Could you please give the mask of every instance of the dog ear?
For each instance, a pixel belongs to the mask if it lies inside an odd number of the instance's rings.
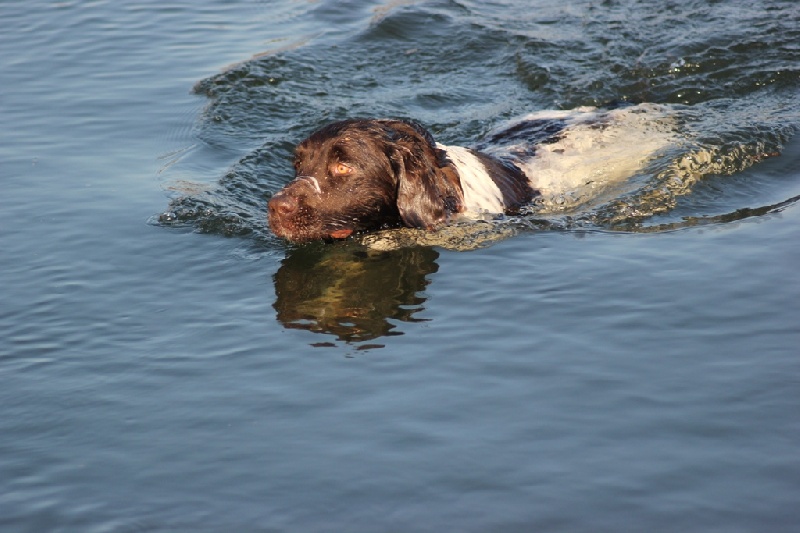
[[[447,221],[450,216],[463,210],[463,197],[456,173],[449,167],[443,154],[436,147],[432,137],[426,130],[417,124],[399,121],[392,126],[394,131],[389,157],[397,179],[397,205],[400,216],[406,226],[425,229],[434,229]]]

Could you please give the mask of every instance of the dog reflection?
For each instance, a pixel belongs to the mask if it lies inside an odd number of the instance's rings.
[[[308,246],[290,250],[274,277],[276,300],[273,306],[277,312],[277,318],[285,327],[335,335],[338,340],[350,343],[366,341],[385,336],[403,334],[392,321],[415,322],[425,320],[414,317],[426,299],[419,294],[429,284],[428,276],[438,270],[436,250],[424,247],[416,247],[387,251],[369,251],[348,243],[338,245]]]

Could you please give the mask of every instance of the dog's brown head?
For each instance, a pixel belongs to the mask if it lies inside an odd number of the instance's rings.
[[[269,225],[277,236],[296,242],[325,239],[345,238],[355,233],[402,225],[410,227],[432,229],[447,221],[448,217],[463,210],[463,194],[457,173],[427,131],[415,123],[398,120],[354,119],[331,124],[314,132],[297,147],[294,164],[296,178],[269,201]]]

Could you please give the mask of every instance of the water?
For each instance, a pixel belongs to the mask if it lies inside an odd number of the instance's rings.
[[[0,259],[0,531],[794,531],[800,519],[798,344],[800,162],[798,76],[800,11],[792,1],[530,3],[515,1],[284,2],[266,3],[50,2],[2,3]],[[289,180],[292,145],[320,124],[351,116],[401,116],[424,122],[444,144],[473,144],[504,121],[536,110],[643,101],[669,105],[681,112],[684,143],[620,192],[594,205],[547,214],[533,211],[507,221],[432,235],[394,231],[395,249],[379,253],[360,242],[294,247],[278,241],[267,230],[263,212],[270,195]]]

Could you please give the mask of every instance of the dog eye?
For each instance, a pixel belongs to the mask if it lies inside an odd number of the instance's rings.
[[[333,166],[332,171],[333,174],[338,177],[345,176],[352,174],[354,170],[350,165],[340,162]]]

